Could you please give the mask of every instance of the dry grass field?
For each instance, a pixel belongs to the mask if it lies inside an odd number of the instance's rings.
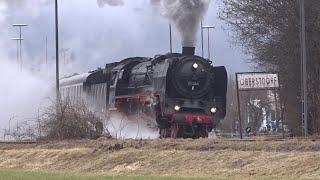
[[[81,175],[87,175],[100,177],[113,176],[130,176],[149,177],[153,176],[172,177],[198,177],[220,179],[314,179],[320,179],[320,141],[304,140],[272,141],[230,141],[206,139],[192,140],[116,140],[100,139],[95,141],[91,140],[68,141],[58,142],[46,142],[34,144],[0,144],[0,177],[6,172],[21,170],[35,172],[44,172],[67,173]]]

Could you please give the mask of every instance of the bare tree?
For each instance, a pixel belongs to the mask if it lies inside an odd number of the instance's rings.
[[[280,96],[287,100],[284,109],[288,124],[292,132],[297,135],[301,135],[300,85],[301,79],[300,70],[301,66],[300,61],[300,41],[299,0],[231,0],[222,0],[224,6],[220,13],[220,18],[224,20],[231,28],[234,32],[234,39],[237,43],[241,44],[245,51],[253,57],[251,61],[261,70],[279,71],[282,86]],[[320,108],[319,103],[320,85],[320,61],[318,60],[320,56],[320,34],[319,30],[320,26],[320,1],[316,0],[305,1],[306,15],[307,54],[308,60],[307,64],[308,74],[308,96],[310,109],[308,113],[310,122],[309,133],[319,133],[320,125],[319,118]]]

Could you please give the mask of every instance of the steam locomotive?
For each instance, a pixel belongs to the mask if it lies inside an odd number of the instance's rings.
[[[76,99],[83,98],[92,104],[100,111],[108,113],[115,111],[122,113],[128,116],[136,114],[141,114],[158,125],[160,138],[191,138],[208,137],[208,133],[226,116],[227,73],[225,67],[213,67],[210,60],[194,55],[195,47],[183,47],[182,53],[170,53],[163,55],[158,55],[153,58],[143,57],[136,57],[128,58],[118,62],[107,64],[104,69],[100,69],[83,74],[77,74],[60,80],[60,88],[61,96]]]

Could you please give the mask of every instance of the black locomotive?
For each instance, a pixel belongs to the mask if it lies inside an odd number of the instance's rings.
[[[182,53],[170,53],[163,55],[159,55],[153,58],[141,57],[128,58],[121,61],[108,64],[102,69],[83,74],[77,74],[60,80],[61,96],[76,99],[82,98],[94,105],[97,110],[108,113],[113,111],[117,111],[129,116],[135,114],[139,114],[156,123],[159,128],[160,137],[163,138],[207,137],[209,132],[226,116],[227,73],[225,67],[212,67],[212,62],[199,56],[194,56],[194,47],[184,47]]]

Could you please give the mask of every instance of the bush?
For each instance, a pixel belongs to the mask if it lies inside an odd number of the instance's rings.
[[[67,139],[81,139],[85,138],[94,139],[101,137],[103,133],[103,124],[101,119],[84,103],[79,102],[77,103],[72,102],[69,98],[65,100],[62,100],[58,103],[54,103],[46,109],[41,117],[42,131],[44,135],[43,139],[60,139],[58,140]]]

